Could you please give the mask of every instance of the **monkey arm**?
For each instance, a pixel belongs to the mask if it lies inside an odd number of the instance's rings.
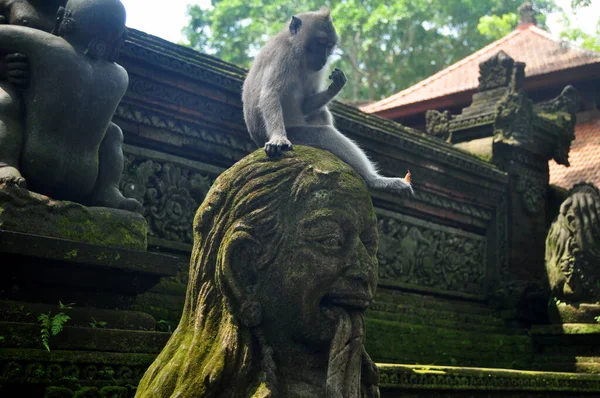
[[[266,131],[267,136],[271,139],[275,136],[286,137],[285,127],[283,113],[280,96],[280,91],[270,87],[266,87],[260,91],[259,107],[265,123]]]
[[[327,89],[326,90],[316,93],[306,98],[302,106],[302,111],[305,116],[317,111],[324,107],[334,98],[337,93],[334,93]]]

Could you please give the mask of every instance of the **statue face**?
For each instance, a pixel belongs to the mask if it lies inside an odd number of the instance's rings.
[[[259,291],[264,317],[263,328],[267,334],[284,334],[294,340],[312,344],[329,343],[333,337],[340,311],[353,312],[364,312],[373,297],[377,283],[377,232],[376,221],[371,201],[365,190],[357,191],[338,188],[333,190],[322,190],[313,193],[286,217],[286,236],[275,261],[267,270],[259,273]]]

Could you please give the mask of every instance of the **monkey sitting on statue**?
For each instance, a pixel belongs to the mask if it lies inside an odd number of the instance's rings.
[[[381,176],[363,151],[351,140],[339,132],[333,125],[332,116],[326,105],[341,91],[347,79],[341,70],[335,69],[330,76],[332,83],[328,88],[324,88],[327,62],[338,40],[328,8],[313,12],[309,12],[293,16],[288,26],[266,43],[257,56],[244,82],[242,96],[245,122],[252,138],[258,146],[263,146],[268,156],[273,157],[281,155],[282,151],[292,150],[292,143],[322,148],[336,155],[356,170],[364,179],[368,187],[400,193],[409,192],[413,194],[409,174],[404,178],[392,178]]]

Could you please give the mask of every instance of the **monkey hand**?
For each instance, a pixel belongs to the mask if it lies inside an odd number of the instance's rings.
[[[293,148],[292,144],[286,137],[280,136],[275,136],[268,141],[265,145],[264,149],[268,157],[274,157],[281,156],[284,151],[292,150]]]
[[[9,54],[5,57],[7,78],[8,82],[20,88],[25,88],[29,83],[29,62],[28,58],[25,54],[19,53],[12,53],[14,54]]]
[[[328,89],[336,93],[340,91],[345,85],[347,81],[346,74],[345,76],[344,72],[337,68],[335,68],[332,72],[329,78],[332,82]]]
[[[15,168],[10,166],[0,166],[0,180],[0,184],[4,184],[7,186],[16,186],[25,189],[26,187],[26,182],[19,171]],[[5,164],[0,162],[1,165]]]

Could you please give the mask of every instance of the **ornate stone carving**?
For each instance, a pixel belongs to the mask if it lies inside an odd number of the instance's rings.
[[[579,108],[579,95],[574,87],[569,85],[565,87],[559,96],[550,101],[536,105],[535,109],[538,116],[536,120],[539,124],[544,124],[545,129],[554,132],[557,136],[557,143],[553,148],[552,157],[558,163],[569,167],[569,162],[568,157],[572,141],[575,139],[574,129],[576,121],[576,113]]]
[[[573,312],[572,317],[581,316],[575,321],[586,322],[595,322],[589,311],[596,315],[600,314],[600,190],[592,184],[583,183],[575,185],[561,206],[559,214],[551,227],[546,240],[546,269],[553,298],[574,306],[574,308],[558,308],[562,310]],[[596,308],[582,309],[583,303],[588,304],[594,304]],[[577,306],[581,312],[576,314]]]
[[[117,188],[122,166],[122,133],[119,127],[110,120],[127,87],[128,73],[114,62],[125,37],[125,9],[119,0],[69,0],[65,6],[58,8],[53,33],[37,29],[23,29],[18,26],[0,25],[0,52],[24,53],[28,79],[18,84],[10,78],[0,84],[0,96],[4,98],[0,116],[0,181],[14,182],[23,188],[27,184],[31,190],[61,200],[69,200],[92,206],[104,206],[140,212],[142,206],[134,200],[124,198]],[[30,15],[34,26],[47,28],[49,4],[37,8],[38,2],[30,5],[28,1],[10,2],[3,1],[0,6],[3,15],[11,15],[8,22],[28,24]],[[29,63],[28,58],[36,60]]]
[[[377,368],[364,350],[365,328],[364,313],[374,295],[377,282],[377,224],[368,191],[362,179],[347,165],[328,152],[310,147],[297,146],[276,162],[270,161],[261,148],[218,176],[197,214],[190,277],[185,306],[180,324],[161,353],[142,378],[135,396],[159,398],[173,395],[194,396],[200,390],[206,395],[249,397],[266,396],[356,397],[379,397]]]
[[[453,233],[451,229],[427,223],[423,225],[388,217],[379,217],[380,249],[378,254],[379,264],[379,276],[383,279],[388,279],[398,282],[431,287],[452,292],[482,294],[487,291],[487,279],[485,251],[486,247],[485,239],[471,234],[462,234],[457,231]]]
[[[522,167],[517,177],[517,181],[516,192],[520,193],[523,204],[527,212],[534,214],[544,210],[545,198],[546,196],[547,184],[544,180],[543,176],[537,173],[531,171]]]
[[[426,119],[426,130],[428,134],[438,137],[444,140],[448,140],[450,132],[450,122],[451,116],[449,111],[440,112],[435,110],[428,110],[425,115]]]
[[[479,68],[480,72],[479,81],[479,91],[484,91],[502,87],[507,87],[511,80],[514,64],[514,60],[503,51],[499,51],[497,54],[480,63]]]
[[[243,123],[243,117],[241,108],[235,107],[203,97],[192,94],[182,89],[159,83],[143,77],[131,73],[129,83],[129,88],[130,92],[145,97],[149,97],[157,99],[162,102],[197,110],[202,110],[203,114],[211,121],[216,122],[227,122],[236,124]],[[244,128],[242,124],[239,127]]]
[[[128,154],[125,158],[124,174],[121,180],[121,189],[125,196],[137,199],[144,206],[144,214],[149,225],[149,235],[163,239],[187,243],[193,243],[192,224],[195,211],[203,200],[212,183],[212,178],[190,169],[177,166],[171,163],[151,160]]]
[[[208,147],[214,147],[218,146],[221,155],[233,161],[237,161],[248,153],[256,149],[256,145],[249,138],[245,139],[228,134],[223,133],[215,128],[208,128],[200,124],[196,124],[179,120],[175,118],[154,112],[148,110],[122,101],[116,112],[116,116],[125,120],[139,124],[165,130],[169,132],[180,134],[184,136],[203,141],[204,145]]]
[[[536,19],[535,17],[536,13],[531,2],[525,2],[518,8],[519,18],[519,25],[530,24],[536,24]]]
[[[420,389],[423,393],[418,395],[437,398],[446,397],[476,396],[477,392],[483,390],[497,392],[499,396],[537,397],[544,396],[546,391],[550,389],[565,397],[584,397],[587,392],[600,390],[600,381],[596,375],[586,374],[545,374],[541,372],[531,373],[496,370],[482,371],[478,369],[463,369],[444,367],[411,365],[381,366],[381,384],[389,388],[394,388],[401,392],[406,389],[415,390]]]
[[[494,127],[494,143],[500,142],[511,145],[521,145],[533,142],[533,131],[532,127],[533,113],[533,102],[527,97],[525,93],[519,90],[510,92],[499,102],[496,108]]]
[[[208,55],[203,54],[180,46],[170,45],[162,40],[156,50],[148,46],[148,42],[154,40],[153,37],[137,30],[131,29],[122,52],[122,58],[129,58],[151,63],[163,69],[169,70],[206,83],[219,86],[219,88],[235,94],[239,99],[239,94],[246,71],[242,69]],[[170,46],[168,55],[164,50],[164,46]]]

